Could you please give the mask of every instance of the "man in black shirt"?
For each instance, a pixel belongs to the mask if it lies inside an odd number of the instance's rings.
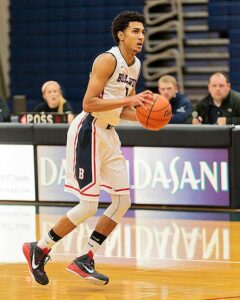
[[[196,125],[203,124],[213,124],[222,125],[231,124],[240,125],[240,93],[231,89],[231,86],[227,74],[220,72],[218,72],[211,75],[209,79],[208,88],[209,94],[198,103],[195,109],[192,114],[192,124]]]

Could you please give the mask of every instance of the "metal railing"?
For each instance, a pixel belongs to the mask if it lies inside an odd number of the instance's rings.
[[[167,74],[175,74],[178,82],[179,88],[182,92],[184,91],[183,80],[184,52],[184,27],[182,7],[182,0],[147,0],[145,4],[144,11],[147,25],[147,29],[145,43],[146,56],[143,66],[143,72],[147,86],[157,86],[157,82],[160,76]],[[166,62],[168,62],[170,66],[166,66]],[[153,67],[155,63],[157,67]],[[161,68],[161,62],[163,66]]]
[[[146,19],[146,23],[149,25],[156,25],[173,17],[177,15],[178,11],[177,6],[177,1],[173,0],[148,0],[147,2],[146,0],[146,4],[144,7],[144,14]],[[163,14],[155,13],[151,13],[150,10],[155,7],[159,5],[166,5],[166,4],[171,6],[170,11]]]
[[[157,86],[157,82],[160,77],[164,75],[170,74],[174,74],[175,72],[178,82],[179,88],[182,92],[183,90],[183,83],[182,64],[182,60],[178,50],[176,49],[170,49],[160,53],[148,55],[145,59],[143,65],[143,73],[144,77],[146,80],[146,86],[151,87],[155,87]],[[155,67],[153,64],[157,62],[161,62],[162,61],[172,61],[174,62],[172,66],[165,66]]]

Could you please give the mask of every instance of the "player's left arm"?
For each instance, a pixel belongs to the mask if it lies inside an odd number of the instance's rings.
[[[120,119],[124,120],[133,121],[137,121],[136,115],[136,111],[134,107],[132,106],[125,106],[125,108],[124,106],[120,115]],[[129,96],[134,96],[136,93],[135,89],[133,89],[130,94]]]

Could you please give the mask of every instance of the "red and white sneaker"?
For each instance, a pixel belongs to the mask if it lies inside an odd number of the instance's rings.
[[[80,276],[91,283],[97,285],[105,285],[109,282],[109,278],[106,276],[97,272],[95,269],[94,265],[94,260],[87,254],[76,258],[67,268],[67,270],[76,274]]]
[[[49,282],[49,280],[45,271],[44,272],[44,267],[50,258],[51,257],[47,254],[51,251],[48,251],[48,253],[45,253],[42,249],[37,246],[37,242],[34,242],[30,243],[24,243],[23,247],[22,249],[28,263],[29,269],[29,270],[35,281],[42,285],[47,285]]]

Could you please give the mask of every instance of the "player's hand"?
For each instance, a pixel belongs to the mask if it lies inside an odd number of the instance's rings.
[[[145,104],[153,105],[151,104],[154,102],[153,93],[149,89],[138,94],[129,97],[130,103],[129,105],[136,107],[137,106],[141,106],[146,110],[148,110],[147,106]]]
[[[195,125],[201,125],[203,121],[202,117],[200,116],[196,117],[198,118],[193,118],[192,120],[192,124]]]
[[[218,119],[217,117],[217,120],[216,124],[221,125],[226,125],[226,117],[219,117]]]

